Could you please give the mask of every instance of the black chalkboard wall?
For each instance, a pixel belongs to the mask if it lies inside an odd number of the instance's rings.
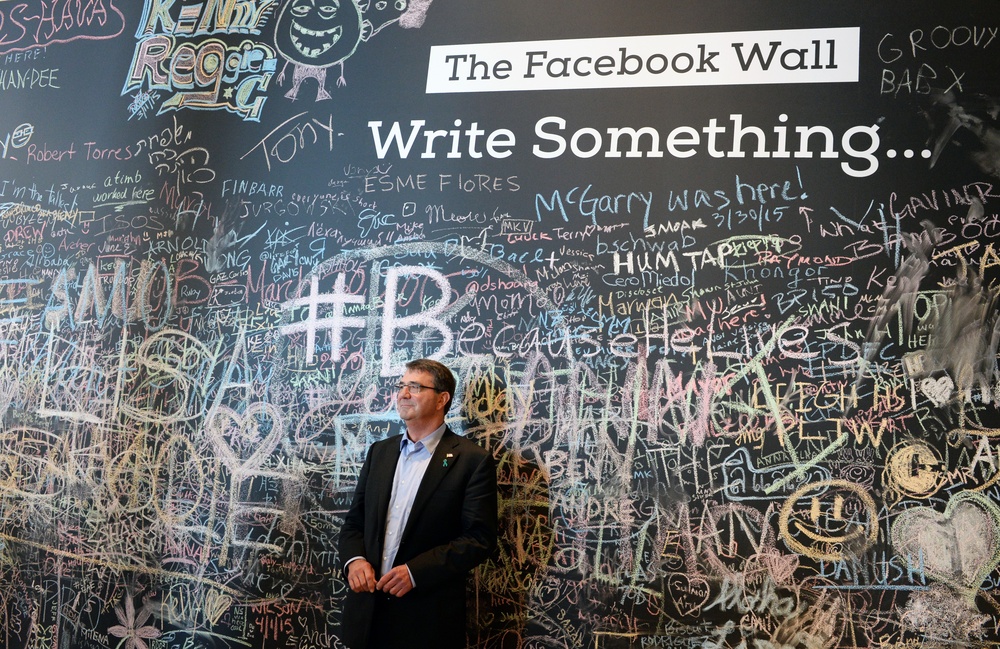
[[[391,388],[407,359],[432,355],[454,367],[461,388],[450,424],[494,451],[501,485],[501,549],[469,580],[470,634],[473,647],[654,647],[782,649],[999,646],[1000,642],[1000,384],[997,364],[1000,249],[1000,6],[992,2],[463,2],[459,0],[143,0],[21,0],[0,5],[0,647],[95,649],[336,648],[344,583],[336,570],[338,530],[368,444],[399,430]]]

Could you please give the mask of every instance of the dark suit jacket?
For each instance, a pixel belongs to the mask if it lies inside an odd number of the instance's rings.
[[[399,646],[414,649],[421,647],[464,647],[466,624],[466,577],[470,570],[487,558],[496,546],[498,506],[495,462],[490,453],[473,441],[457,435],[447,428],[425,472],[404,530],[394,565],[407,564],[417,586],[404,596],[390,602],[391,630],[398,634]],[[400,434],[372,445],[360,473],[353,501],[340,532],[339,551],[342,570],[352,557],[363,556],[371,563],[379,577],[384,532],[396,465],[400,454]],[[377,597],[387,598],[383,593],[354,593],[349,590],[344,605],[341,639],[352,649],[365,649],[371,629]]]

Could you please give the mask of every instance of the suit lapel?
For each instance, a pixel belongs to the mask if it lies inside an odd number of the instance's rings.
[[[423,510],[431,500],[438,486],[458,460],[458,437],[447,428],[433,455],[421,481],[402,536],[403,542],[407,539],[415,521],[419,519]]]

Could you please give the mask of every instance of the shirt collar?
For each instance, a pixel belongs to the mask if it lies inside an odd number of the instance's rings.
[[[405,453],[408,445],[413,445],[412,453],[418,451],[422,448],[426,448],[432,456],[433,455],[440,441],[447,426],[446,424],[442,424],[439,428],[418,442],[414,442],[409,439],[408,432],[401,436],[400,447],[400,451]]]

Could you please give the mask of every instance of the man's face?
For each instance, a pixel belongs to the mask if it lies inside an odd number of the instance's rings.
[[[445,409],[448,399],[447,393],[425,388],[421,389],[418,395],[408,388],[404,388],[397,393],[397,410],[402,420],[408,424],[425,424],[443,421]],[[434,383],[433,377],[430,373],[419,370],[407,370],[401,379],[402,383],[415,383],[425,386],[433,387]]]

